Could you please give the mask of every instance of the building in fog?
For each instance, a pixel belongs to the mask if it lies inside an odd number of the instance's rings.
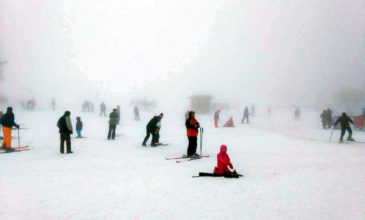
[[[195,95],[190,97],[190,102],[191,110],[197,112],[195,113],[204,114],[209,114],[211,109],[211,104],[212,96],[208,95]]]

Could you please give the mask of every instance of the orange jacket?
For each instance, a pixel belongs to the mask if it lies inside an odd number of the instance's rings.
[[[190,137],[197,137],[198,135],[198,130],[199,124],[195,118],[189,118],[186,120],[187,136]]]

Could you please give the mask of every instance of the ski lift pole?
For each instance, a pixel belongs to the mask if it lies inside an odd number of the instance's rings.
[[[17,130],[18,130],[18,149],[20,152],[20,131],[19,126]]]

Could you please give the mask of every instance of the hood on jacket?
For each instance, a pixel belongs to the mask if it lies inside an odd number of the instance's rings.
[[[227,150],[227,146],[225,145],[221,145],[220,150],[221,154],[224,150]]]

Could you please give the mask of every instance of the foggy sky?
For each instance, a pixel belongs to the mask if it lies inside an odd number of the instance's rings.
[[[365,89],[365,45],[365,0],[341,0],[294,0],[290,1],[260,0],[253,1],[223,0],[186,0],[182,1],[166,0],[155,1],[147,0],[111,0],[107,1],[97,0],[60,1],[54,0],[33,1],[23,0],[1,0],[0,5],[0,59],[9,61],[3,69],[5,81],[1,82],[0,92],[16,100],[33,97],[46,101],[53,97],[64,102],[79,102],[84,99],[103,100],[126,100],[137,97],[155,98],[159,102],[182,103],[189,96],[197,93],[213,95],[217,100],[239,101],[268,104],[312,104],[325,103],[336,90],[344,86],[348,86],[361,89]]]

